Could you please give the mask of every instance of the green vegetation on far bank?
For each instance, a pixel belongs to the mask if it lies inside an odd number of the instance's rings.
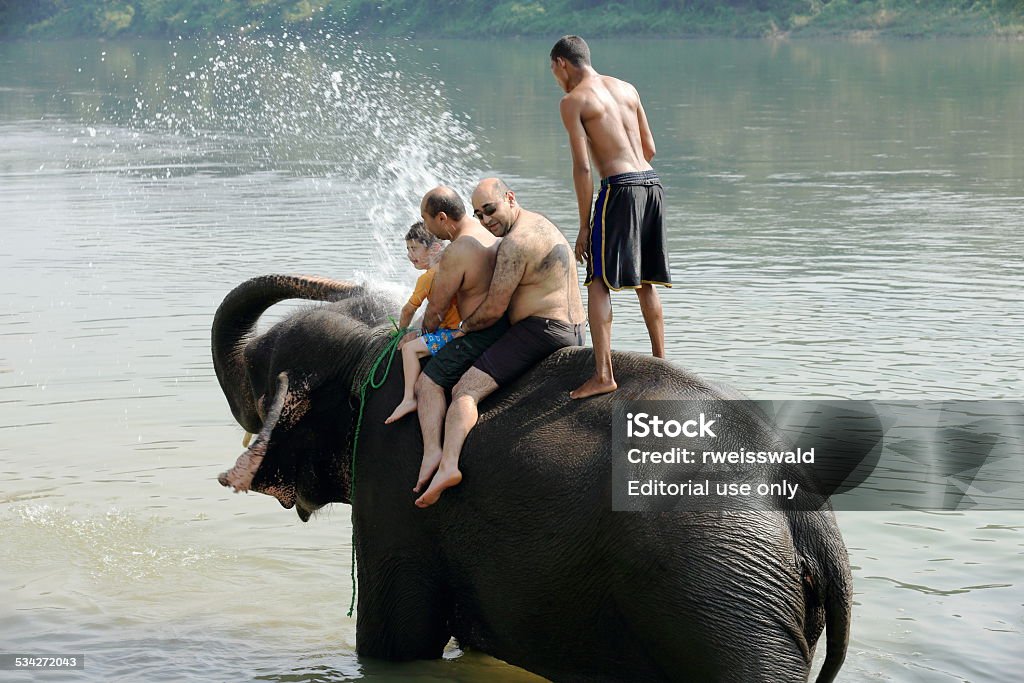
[[[50,38],[182,35],[243,30],[304,30],[327,23],[346,30],[359,30],[369,34],[408,34],[430,38],[456,37],[555,36],[570,32],[588,36],[733,36],[740,37],[841,35],[922,37],[929,36],[1024,36],[1024,0],[625,0],[613,3],[594,0],[347,0],[32,0],[0,0],[0,38]]]

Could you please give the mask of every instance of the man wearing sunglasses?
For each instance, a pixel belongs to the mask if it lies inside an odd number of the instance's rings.
[[[426,507],[436,502],[444,489],[457,485],[462,477],[458,464],[462,446],[469,432],[478,423],[478,403],[502,386],[506,386],[553,352],[565,346],[582,346],[584,314],[572,249],[560,231],[542,215],[526,210],[518,204],[515,194],[498,178],[489,178],[480,182],[472,196],[474,215],[491,234],[502,239],[498,247],[496,263],[485,300],[459,325],[469,336],[493,328],[506,315],[511,326],[500,338],[485,350],[455,385],[445,421],[443,453],[437,472],[416,505]]]

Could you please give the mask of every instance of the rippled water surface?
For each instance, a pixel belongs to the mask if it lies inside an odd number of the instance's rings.
[[[356,659],[353,620],[345,616],[351,590],[349,509],[339,505],[305,525],[266,496],[226,494],[213,478],[240,453],[240,434],[218,389],[209,354],[209,331],[215,306],[232,286],[257,273],[300,272],[387,282],[402,292],[414,281],[400,238],[423,191],[441,179],[466,191],[484,173],[504,176],[527,207],[544,212],[569,233],[576,223],[568,151],[557,113],[558,91],[547,70],[547,42],[382,43],[320,34],[303,37],[126,43],[0,44],[0,590],[0,650],[85,652],[86,672],[51,676],[56,680],[350,680],[528,680],[530,675],[484,656],[452,650],[444,661],[400,666]],[[1024,235],[1024,45],[972,42],[849,44],[653,41],[593,43],[596,67],[637,84],[654,130],[668,205],[675,289],[664,293],[670,359],[758,398],[1022,398]],[[857,604],[844,681],[1015,681],[1022,665],[1024,513],[844,513],[840,521],[853,561]],[[615,346],[643,351],[647,338],[634,301],[616,296]]]

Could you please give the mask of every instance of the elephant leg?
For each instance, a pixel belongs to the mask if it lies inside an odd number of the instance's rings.
[[[697,681],[704,683],[806,683],[809,675],[809,662],[805,660],[792,634],[767,620],[752,623],[706,618],[715,606],[705,605],[699,610],[689,606],[681,611],[665,610],[664,604],[622,600],[617,603],[633,639],[628,649],[635,648],[644,654],[638,660],[647,662],[664,680]],[[722,609],[720,601],[716,609]]]
[[[434,576],[430,569],[422,566],[422,561],[391,556],[379,562],[359,561],[359,576],[357,628],[357,652],[361,655],[393,661],[403,661],[440,658],[451,636],[448,625],[450,613],[451,598],[445,585]]]

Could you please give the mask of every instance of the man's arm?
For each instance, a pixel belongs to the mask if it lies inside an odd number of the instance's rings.
[[[643,154],[645,160],[649,163],[656,153],[656,149],[653,135],[648,122],[645,111],[638,98],[638,107],[637,114]]]
[[[576,260],[582,264],[589,254],[593,192],[593,183],[587,135],[581,119],[581,104],[569,97],[564,97],[560,104],[560,111],[563,123],[567,131],[572,159],[572,169],[574,188],[577,197],[579,220],[579,231],[575,247]]]
[[[401,329],[407,328],[411,322],[413,317],[418,309],[418,306],[414,306],[407,302],[402,308],[398,327]]]
[[[505,237],[499,246],[496,264],[486,298],[470,316],[463,320],[461,328],[465,333],[489,327],[499,320],[507,309],[512,296],[522,279],[525,272],[527,259],[521,245],[514,239]]]
[[[461,258],[461,246],[454,242],[443,252],[428,296],[428,306],[424,315],[422,328],[424,332],[433,332],[437,330],[450,306],[453,299],[461,287],[463,279],[463,272]]]

